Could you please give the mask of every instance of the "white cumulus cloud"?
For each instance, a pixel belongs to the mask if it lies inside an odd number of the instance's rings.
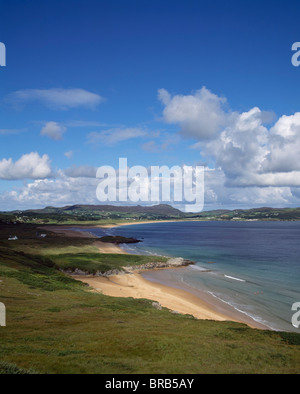
[[[300,148],[300,117],[298,113],[290,116],[283,116],[269,129],[263,125],[264,119],[264,113],[256,107],[245,113],[235,115],[235,120],[231,125],[221,132],[219,137],[208,144],[202,149],[215,158],[216,165],[222,169],[226,176],[228,185],[241,186],[241,187],[252,186],[266,187],[270,186],[277,187],[296,187],[300,186],[300,166],[299,162]]]
[[[56,122],[52,121],[51,122],[47,122],[43,128],[42,129],[40,134],[43,136],[46,136],[54,140],[62,140],[63,136],[63,135],[67,130],[68,129],[64,126]]]
[[[159,89],[158,96],[164,106],[163,113],[163,118],[166,123],[180,125],[180,134],[184,137],[196,140],[192,148],[199,149],[202,157],[208,158],[215,166],[223,171],[225,178],[225,185],[235,187],[300,187],[300,112],[290,115],[282,115],[274,124],[274,114],[264,111],[257,107],[241,113],[232,111],[225,107],[226,99],[218,96],[204,87],[189,95],[171,95],[166,89]]]
[[[285,173],[295,171],[300,171],[300,159],[299,161],[300,153],[300,112],[298,112],[293,115],[287,116],[283,115],[270,130],[269,142],[270,150],[263,165],[266,172],[281,172]]]
[[[8,159],[3,158],[0,162],[0,179],[5,180],[37,179],[43,179],[51,176],[52,172],[48,155],[44,155],[41,157],[37,152],[33,152],[28,154],[24,154],[20,159],[15,162],[10,158]]]
[[[158,97],[164,106],[163,117],[166,123],[179,125],[181,129],[181,134],[185,137],[190,137],[198,139],[208,139],[216,136],[220,129],[227,123],[227,115],[224,108],[227,99],[219,97],[211,92],[207,88],[203,87],[193,94],[187,95],[177,95],[171,96],[166,89],[160,89],[158,92]]]

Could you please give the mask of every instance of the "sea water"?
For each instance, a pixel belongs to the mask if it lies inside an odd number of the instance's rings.
[[[141,243],[123,246],[129,253],[152,254],[181,257],[195,261],[196,265],[180,270],[168,270],[168,280],[172,279],[175,287],[180,287],[180,283],[190,289],[201,289],[225,304],[230,306],[272,329],[277,330],[292,331],[300,333],[300,329],[292,326],[291,320],[294,313],[291,308],[295,302],[300,302],[300,221],[283,222],[279,221],[274,222],[260,221],[251,222],[215,221],[197,222],[185,222],[137,224],[132,226],[125,226],[114,228],[107,231],[112,235],[119,235],[141,239]],[[163,280],[163,274],[161,270],[152,280]],[[102,230],[93,230],[97,233]]]

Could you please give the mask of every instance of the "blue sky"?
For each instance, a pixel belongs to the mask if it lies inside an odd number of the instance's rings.
[[[128,157],[128,165],[206,165],[205,209],[265,206],[300,206],[300,167],[297,159],[300,153],[300,125],[299,104],[300,68],[291,65],[292,44],[300,40],[299,16],[300,4],[296,1],[254,1],[132,0],[86,1],[0,0],[0,41],[7,46],[7,66],[0,69],[0,210],[18,209],[78,203],[96,203],[95,190],[96,186],[95,169],[103,165],[118,166],[118,157]]]

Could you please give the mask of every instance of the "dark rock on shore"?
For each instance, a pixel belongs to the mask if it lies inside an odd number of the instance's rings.
[[[101,237],[100,240],[102,242],[109,243],[118,244],[127,243],[125,244],[138,243],[143,241],[133,238],[129,238],[121,236],[103,236],[105,237]]]

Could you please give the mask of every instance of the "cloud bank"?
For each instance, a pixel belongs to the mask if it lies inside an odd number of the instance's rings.
[[[272,119],[274,115],[255,107],[246,112],[240,113],[231,111],[224,107],[227,100],[214,94],[204,88],[190,95],[179,95],[171,96],[164,88],[158,91],[159,98],[164,106],[163,115],[165,122],[180,126],[180,135],[186,138],[191,138],[197,141],[194,147],[200,149],[201,156],[213,159],[216,168],[222,169],[225,176],[224,183],[229,187],[300,187],[300,166],[299,162],[300,148],[300,113],[281,116],[271,128],[266,126]]]
[[[174,126],[175,132],[168,132],[160,145],[155,138],[159,135],[139,127],[114,126],[99,132],[90,133],[87,138],[89,143],[98,146],[114,146],[128,140],[143,139],[141,149],[152,154],[164,152],[172,144],[177,146],[180,161],[184,156],[180,156],[180,144],[183,140],[191,142],[191,147],[198,150],[200,163],[208,162],[205,172],[205,209],[226,208],[244,208],[262,206],[300,206],[300,112],[281,115],[276,119],[273,114],[256,107],[243,112],[231,111],[226,98],[219,96],[204,87],[187,95],[178,94],[172,95],[165,89],[160,89],[157,94],[162,107],[162,118],[165,123]],[[51,168],[50,158],[46,155],[41,156],[35,152],[30,152],[15,161],[11,158],[3,158],[0,162],[0,180],[24,180],[23,186],[18,189],[0,194],[1,209],[42,207],[48,205],[66,205],[74,203],[98,204],[96,193],[98,181],[95,177],[97,168],[87,165],[79,165],[56,171],[55,178]],[[60,109],[74,108],[85,103],[90,109],[100,100],[84,93],[67,104],[68,93],[55,90],[43,96],[32,91],[26,92],[35,100],[39,100],[48,106],[55,106]],[[41,130],[42,135],[55,140],[61,140],[67,128],[58,122],[47,122]],[[76,122],[76,126],[107,126],[99,123]],[[70,160],[75,152],[67,151],[64,155]],[[10,134],[10,130],[3,130],[3,134]]]

